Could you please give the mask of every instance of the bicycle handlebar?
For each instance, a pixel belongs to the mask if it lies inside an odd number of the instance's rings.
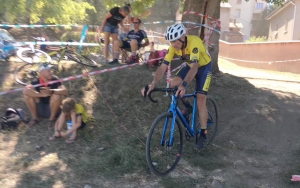
[[[154,92],[158,92],[156,91],[164,92],[168,92],[168,93],[172,92],[174,95],[178,89],[177,85],[176,87],[172,88],[155,88],[151,91],[150,92],[148,95],[149,100],[154,103],[157,103],[158,101],[159,100],[154,100],[151,95],[153,91]],[[149,90],[149,86],[147,84],[145,87],[144,94],[144,98],[146,98],[148,90]]]

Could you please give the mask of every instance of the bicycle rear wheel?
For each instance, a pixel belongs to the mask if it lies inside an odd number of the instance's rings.
[[[89,58],[83,55],[81,55],[76,53],[66,52],[66,54],[64,55],[68,56],[69,60],[70,58],[71,60],[83,65],[91,67],[97,67],[97,63]]]
[[[214,139],[216,135],[218,127],[218,114],[216,102],[209,96],[207,98],[206,104],[208,112],[207,129],[207,145],[208,145],[213,142]]]
[[[216,135],[218,127],[218,114],[216,102],[209,96],[207,96],[206,102],[206,106],[208,111],[207,128],[207,132],[205,146],[207,146],[212,143]],[[198,129],[196,137],[197,136],[199,136],[200,130],[200,125],[199,121],[198,108],[196,112],[197,114],[197,116],[195,116],[195,125],[199,125],[195,127]]]
[[[172,113],[167,112],[160,115],[155,119],[150,128],[147,139],[146,144],[146,157],[147,163],[151,171],[155,174],[159,176],[164,176],[168,174],[173,170],[174,170],[180,159],[183,145],[182,138],[182,134],[181,127],[177,119],[175,120],[174,125],[174,130],[171,129],[173,117],[172,119]],[[172,139],[172,143],[170,143],[170,133],[173,133]]]
[[[48,54],[41,50],[36,49],[35,48],[33,53],[31,49],[31,48],[22,48],[17,51],[17,56],[23,61],[27,63],[34,63],[51,62],[51,58]]]

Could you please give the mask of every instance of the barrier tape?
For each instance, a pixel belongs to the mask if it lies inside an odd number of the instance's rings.
[[[209,41],[210,37],[212,33],[212,30],[208,30],[210,31],[206,31],[206,33],[203,41],[204,41],[206,48],[209,46],[212,47],[210,46],[215,45]],[[215,21],[212,25],[213,28],[215,28],[217,24]]]
[[[0,24],[0,27],[4,27],[9,28],[7,27],[22,28],[37,28],[54,27],[82,27],[85,25],[71,24],[39,24]],[[181,20],[165,20],[167,21],[162,21],[146,22],[142,24],[161,24],[170,23],[174,23]],[[96,25],[89,25],[89,27],[93,27]],[[126,25],[131,25],[129,24],[123,24]]]
[[[147,38],[164,38],[166,37],[154,36],[147,36]]]
[[[220,22],[220,19],[214,18],[207,15],[205,15],[199,12],[190,11],[186,11],[182,14],[185,15],[196,15],[201,16],[205,18],[207,18]]]
[[[53,84],[55,83],[69,81],[85,77],[94,75],[101,74],[107,72],[109,72],[122,69],[129,67],[131,67],[139,64],[141,63],[134,63],[134,64],[119,66],[117,67],[100,70],[95,71],[86,73],[80,75],[72,76],[60,79],[53,81],[48,82],[46,83],[33,85],[30,87],[37,87],[42,86],[45,84]],[[24,87],[12,89],[6,91],[0,92],[0,96],[3,95],[15,92],[24,90],[27,86]],[[160,57],[162,58],[158,58],[150,60],[148,61],[153,61],[162,59],[165,57]],[[172,60],[178,60],[181,58],[175,58]],[[145,63],[144,61],[143,63]]]
[[[36,45],[42,44],[51,45],[62,45],[77,46],[81,45],[84,46],[101,46],[97,43],[88,43],[72,42],[43,42],[40,41],[36,42],[17,42],[17,44],[27,44],[31,45],[29,44]]]
[[[157,32],[149,30],[144,30],[148,33],[152,33],[161,35],[165,36],[163,35],[165,34]]]
[[[180,69],[185,66],[186,66],[186,63],[185,62],[183,63],[179,66],[171,71],[172,72],[174,72]]]
[[[231,58],[220,56],[219,57],[221,58],[231,60],[243,62],[256,63],[261,63],[259,64],[267,63],[269,64],[276,63],[291,62],[300,61],[300,59],[289,60],[275,61],[258,61],[244,60]]]
[[[205,24],[200,24],[200,23],[185,21],[187,22],[180,22],[183,24],[190,24],[197,25],[195,27],[187,28],[188,30],[200,27],[205,27],[216,32],[220,34],[221,32],[218,30]],[[165,35],[164,34],[156,32],[154,32],[161,35]]]
[[[7,27],[20,28],[37,28],[54,27],[82,27],[85,25],[71,24],[35,24],[0,24],[0,27],[9,28]],[[148,22],[142,23],[146,25],[153,24],[163,24],[172,23],[181,22],[181,20],[167,20],[165,21],[160,21]],[[191,11],[187,11],[183,13],[186,14],[191,14],[196,15],[203,16],[207,18],[213,19],[219,22],[221,20],[204,15],[203,14]],[[95,25],[89,25],[89,27],[95,27]],[[123,24],[126,25],[131,25],[129,24]],[[220,27],[220,24],[217,25]]]
[[[188,22],[182,22],[180,23],[187,24],[192,24],[198,26],[202,26],[214,31],[215,32],[219,33],[220,34],[222,33],[220,31],[205,24],[201,24],[193,22],[186,21]]]
[[[140,63],[135,63],[133,64],[120,66],[118,67],[111,68],[89,72],[80,75],[72,76],[56,80],[41,84],[37,84],[30,86],[32,87],[36,87],[43,86],[45,84],[52,84],[60,82],[69,81],[85,77],[99,74],[107,72],[109,72],[122,69],[125,68],[134,66]],[[1,92],[0,91],[0,96],[3,95],[15,92],[25,90],[23,89],[29,86],[25,86],[25,87],[18,88],[5,91]]]

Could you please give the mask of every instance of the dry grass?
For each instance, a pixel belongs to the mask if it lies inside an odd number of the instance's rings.
[[[211,93],[217,101],[220,111],[220,131],[213,146],[200,153],[196,153],[193,149],[193,141],[184,141],[183,156],[178,166],[172,174],[163,178],[157,177],[151,174],[146,163],[145,154],[145,143],[149,127],[156,116],[167,109],[169,99],[158,94],[155,96],[161,100],[157,105],[142,99],[139,92],[144,85],[151,82],[153,72],[148,70],[141,66],[133,67],[64,83],[71,95],[87,109],[89,116],[89,122],[85,129],[79,131],[78,138],[75,144],[67,145],[62,138],[54,141],[48,141],[48,137],[53,133],[47,129],[46,121],[43,121],[33,128],[0,133],[0,148],[1,152],[0,159],[0,187],[83,187],[87,184],[93,187],[209,187],[214,179],[229,187],[246,187],[251,183],[234,180],[233,175],[243,180],[245,175],[249,175],[253,181],[261,179],[253,170],[248,172],[235,170],[233,163],[239,155],[270,156],[261,149],[255,145],[256,141],[242,140],[247,138],[233,137],[233,143],[231,139],[233,129],[242,136],[251,130],[242,125],[251,123],[242,118],[243,113],[254,113],[250,102],[246,100],[259,93],[264,94],[244,79],[227,74],[215,75],[211,88]],[[21,63],[3,62],[0,77],[2,81],[1,90],[18,86],[12,79],[12,71]],[[2,115],[7,107],[20,107],[27,111],[20,93],[14,93],[10,95],[0,96],[0,107]],[[79,74],[92,70],[76,64],[64,64],[64,69],[58,73],[59,78]],[[248,118],[262,118],[256,114]],[[160,86],[165,86],[165,81],[161,79]],[[277,115],[273,112],[267,116]],[[42,147],[40,151],[36,146]],[[105,150],[99,150],[102,146]],[[271,167],[265,165],[266,169]],[[265,180],[269,180],[265,175]],[[275,107],[271,105],[270,109]],[[239,138],[241,142],[237,142]]]

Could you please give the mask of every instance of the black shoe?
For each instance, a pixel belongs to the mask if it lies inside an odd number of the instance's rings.
[[[119,63],[117,59],[113,59],[113,61],[107,63],[110,64],[115,64]]]
[[[199,150],[203,149],[205,147],[206,137],[206,129],[201,129],[201,132],[196,135],[196,143],[194,147],[194,149]],[[200,133],[200,137],[199,135]]]

